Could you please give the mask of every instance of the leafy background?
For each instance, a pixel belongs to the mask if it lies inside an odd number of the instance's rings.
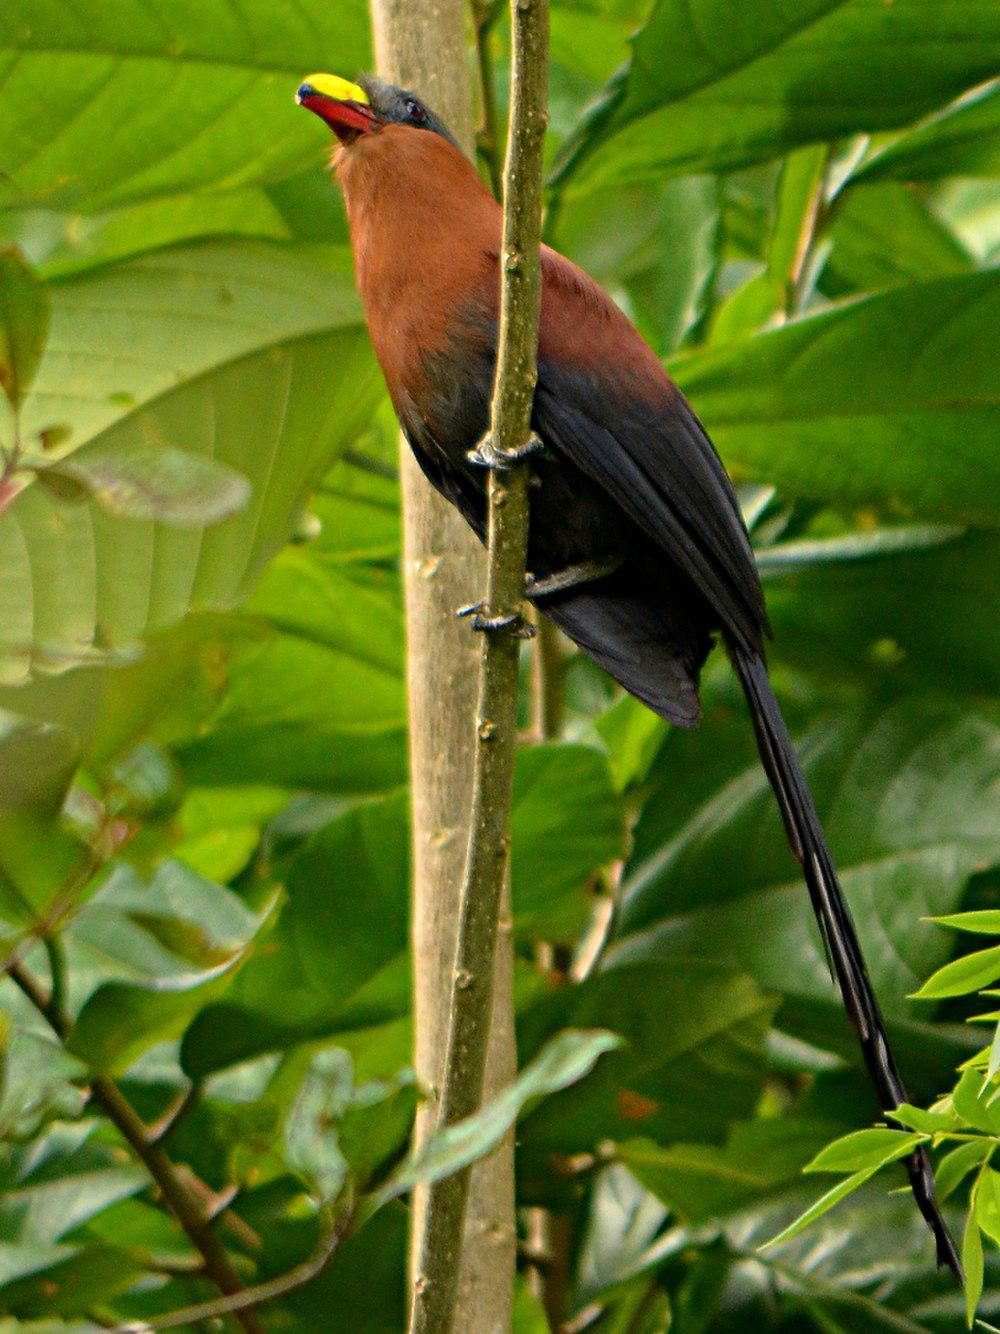
[[[0,358],[6,371],[0,433],[8,461],[0,494],[0,949],[61,1013],[60,1038],[11,979],[4,982],[0,1311],[12,1324],[53,1331],[147,1319],[213,1295],[197,1256],[101,1100],[110,1085],[153,1127],[179,1109],[160,1146],[219,1213],[218,1233],[244,1282],[275,1277],[311,1253],[346,1190],[371,1202],[320,1278],[262,1310],[263,1328],[392,1331],[403,1327],[406,1170],[395,1176],[417,1097],[409,1071],[405,718],[395,437],[353,291],[345,226],[318,126],[290,105],[302,72],[331,64],[348,74],[370,63],[368,17],[360,0],[155,7],[144,0],[8,0],[0,16]],[[628,310],[694,401],[740,486],[777,629],[771,665],[838,859],[914,1102],[931,1101],[979,1048],[974,1002],[907,998],[969,942],[920,919],[998,902],[998,451],[996,328],[1000,314],[1000,11],[993,0],[592,0],[553,5],[548,238],[590,269]],[[726,665],[711,663],[700,730],[669,731],[578,657],[565,658],[561,726],[519,754],[514,826],[520,1063],[542,1052],[517,1096],[519,1205],[550,1210],[559,1254],[543,1285],[520,1278],[515,1329],[534,1334],[567,1317],[606,1331],[949,1330],[962,1326],[963,1299],[932,1267],[929,1242],[910,1202],[875,1180],[798,1237],[760,1251],[817,1193],[799,1170],[822,1146],[875,1114]],[[988,1253],[981,1316],[1000,1316],[996,1258]],[[499,27],[490,51],[502,113],[507,56]]]

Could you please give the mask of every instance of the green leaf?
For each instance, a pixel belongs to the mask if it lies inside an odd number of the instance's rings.
[[[554,244],[612,290],[624,289],[634,319],[661,355],[674,350],[703,314],[717,261],[720,191],[718,181],[707,177],[690,177],[676,180],[648,182],[624,191],[614,188],[598,190],[576,198],[557,214]],[[615,226],[608,227],[609,215],[615,218]]]
[[[905,124],[995,73],[1000,49],[1000,21],[990,0],[977,0],[957,8],[947,0],[898,0],[892,5],[858,4],[843,0],[805,0],[789,8],[778,0],[764,0],[747,10],[732,0],[657,0],[647,22],[632,41],[632,60],[608,85],[603,99],[591,110],[562,152],[555,180],[586,186],[646,178],[663,173],[729,169],[779,155],[798,145]]]
[[[961,1128],[961,1120],[947,1102],[941,1108],[929,1110],[902,1103],[891,1112],[892,1119],[907,1128],[929,1135],[933,1135]]]
[[[363,1027],[398,1017],[409,1009],[409,982],[407,965],[409,866],[408,806],[405,793],[351,807],[316,832],[293,858],[287,874],[287,897],[276,926],[233,981],[223,1005],[204,1010],[184,1037],[183,1067],[195,1077],[266,1051],[284,1048],[293,1041],[339,1032],[341,1027]],[[346,1017],[352,1001],[362,1012],[352,1023]]]
[[[49,331],[50,307],[48,292],[44,284],[35,277],[20,251],[15,246],[0,247],[0,387],[15,411],[29,390],[43,352]],[[7,449],[14,441],[7,439],[0,442]]]
[[[996,1245],[1000,1246],[1000,1174],[988,1166],[984,1166],[977,1183],[975,1206],[976,1219],[982,1232],[990,1238]]]
[[[989,1139],[983,1138],[965,1142],[945,1155],[938,1164],[936,1170],[936,1179],[939,1199],[945,1200],[954,1192],[968,1173],[980,1165],[992,1155],[996,1145]]]
[[[309,492],[338,450],[363,423],[379,392],[346,252],[305,251],[258,242],[238,241],[177,248],[53,284],[53,337],[23,411],[26,463],[131,473],[131,459],[149,458],[150,449],[179,449],[208,466],[245,477],[253,496],[240,512],[206,531],[111,515],[94,499],[63,499],[33,481],[17,494],[0,522],[0,587],[6,612],[0,632],[0,678],[17,683],[38,665],[64,666],[107,650],[129,648],[152,628],[173,624],[193,608],[225,608],[246,595],[269,558],[285,543]],[[69,427],[68,439],[46,451],[39,440],[56,425]],[[210,505],[215,514],[236,499],[234,483]]]
[[[453,1174],[488,1154],[510,1129],[527,1104],[555,1093],[584,1078],[603,1054],[620,1046],[621,1040],[614,1034],[599,1030],[566,1030],[550,1040],[517,1077],[514,1083],[473,1116],[435,1133],[420,1152],[395,1172],[369,1201],[372,1210],[405,1193],[421,1182],[432,1182]]]
[[[225,989],[267,913],[258,918],[232,892],[204,880],[177,862],[163,861],[147,886],[125,872],[112,877],[74,921],[70,935],[81,951],[75,972],[82,982],[84,961],[91,960],[92,989],[75,1022],[66,1047],[96,1071],[123,1070],[154,1043],[179,1036],[195,1014]]]
[[[995,532],[968,532],[941,545],[941,529],[926,530],[923,550],[920,528],[905,527],[895,539],[886,529],[886,551],[864,553],[864,539],[859,535],[818,542],[780,544],[758,553],[767,581],[768,606],[782,660],[822,681],[838,675],[867,690],[886,687],[895,694],[907,686],[923,693],[933,690],[947,698],[980,698],[984,677],[1000,673],[1000,623],[991,610],[991,573],[1000,560],[1000,536]],[[912,544],[910,550],[891,551],[893,541]],[[778,574],[786,556],[790,563]]]
[[[154,13],[142,0],[121,0],[62,13],[56,50],[46,14],[35,0],[9,0],[0,23],[0,73],[4,78],[4,97],[0,115],[0,143],[5,143],[6,198],[17,207],[38,203],[52,209],[75,203],[93,211],[149,196],[195,189],[228,190],[280,176],[317,160],[324,141],[318,128],[291,103],[296,83],[329,53],[349,72],[368,63],[370,51],[365,7],[354,0],[331,7],[317,0],[278,0],[236,11],[221,0]]]
[[[972,1202],[966,1222],[962,1243],[961,1256],[965,1282],[966,1319],[969,1329],[973,1325],[976,1307],[982,1294],[984,1278],[984,1257],[978,1221],[977,1197],[979,1180],[973,1188]]]
[[[951,1095],[955,1110],[969,1126],[994,1136],[1000,1135],[1000,1106],[991,1102],[989,1092],[984,1089],[981,1073],[973,1067],[968,1067],[963,1072]]]
[[[886,1128],[870,1128],[849,1134],[828,1145],[803,1169],[807,1172],[856,1172],[869,1169],[876,1170],[905,1156],[927,1137],[922,1133],[908,1133]]]
[[[934,917],[930,919],[937,924],[965,932],[979,934],[1000,935],[1000,909],[983,909]]]
[[[773,1013],[773,1001],[761,993],[748,977],[722,964],[676,958],[667,969],[659,964],[602,967],[580,984],[564,987],[537,1000],[518,1017],[518,1048],[530,1054],[563,1028],[609,1026],[629,1044],[609,1057],[587,1083],[552,1098],[523,1121],[518,1137],[524,1162],[547,1163],[547,1155],[592,1152],[603,1139],[633,1139],[638,1133],[662,1143],[676,1140],[714,1142],[723,1139],[733,1122],[749,1118],[760,1094],[764,1075],[762,1043]]]
[[[229,466],[176,449],[146,445],[126,455],[114,450],[90,450],[39,472],[39,481],[50,486],[65,479],[94,496],[109,513],[127,518],[152,520],[183,528],[202,528],[222,521],[245,507],[251,495],[248,480]]]
[[[912,130],[900,136],[869,158],[855,175],[860,180],[891,178],[907,180],[933,180],[947,176],[980,176],[993,180],[1000,172],[1000,85],[994,83],[979,89]]]
[[[43,1245],[57,1242],[114,1203],[137,1194],[146,1188],[148,1178],[141,1168],[120,1165],[109,1150],[91,1142],[94,1137],[79,1133],[80,1128],[62,1123],[38,1138],[29,1151],[15,1149],[13,1161],[8,1162],[0,1211],[0,1224],[4,1237],[20,1245]]]
[[[604,756],[595,748],[581,745],[549,744],[519,750],[516,763],[510,823],[512,897],[517,931],[548,940],[568,939],[584,923],[590,906],[585,886],[595,871],[623,854],[626,820]]]
[[[796,1236],[812,1223],[868,1181],[880,1169],[878,1165],[861,1169],[836,1184],[779,1233],[763,1244],[768,1247],[783,1243]]]
[[[1000,977],[1000,945],[989,949],[968,954],[945,965],[934,973],[913,996],[917,999],[937,999],[968,994],[990,985]]]
[[[0,708],[0,813],[20,809],[29,809],[40,815],[55,817],[61,807],[80,756],[79,740],[69,728],[21,717]]]
[[[349,794],[383,792],[406,782],[406,717],[403,672],[403,622],[398,588],[367,582],[349,567],[327,561],[320,550],[291,548],[281,554],[248,604],[251,612],[265,617],[269,627],[257,644],[232,660],[213,727],[180,750],[181,763],[192,782],[229,784],[236,772],[247,782],[277,783]]]
[[[696,1143],[660,1146],[647,1139],[626,1141],[618,1146],[616,1158],[659,1199],[691,1223],[728,1214],[775,1191],[779,1185],[796,1180],[804,1164],[826,1137],[827,1129],[821,1122],[780,1119],[737,1124],[724,1147]]]
[[[676,361],[675,376],[696,407],[725,460],[739,480],[763,480],[834,505],[880,505],[895,515],[995,525],[999,520],[1000,473],[994,444],[998,422],[995,376],[980,335],[983,325],[1000,319],[1000,285],[994,273],[979,273],[905,286],[787,324],[783,328]]]
[[[69,1117],[82,1111],[84,1095],[70,1082],[83,1072],[79,1062],[65,1051],[60,1044],[43,1034],[4,1025],[0,1035],[0,1130],[5,1139],[22,1140],[33,1134],[52,1117]]]
[[[996,775],[997,735],[987,716],[906,696],[891,706],[840,714],[797,745],[857,926],[873,982],[891,1021],[908,1013],[904,998],[950,951],[944,932],[914,926],[915,916],[956,908],[968,875],[998,857],[991,791]],[[619,931],[605,954],[605,964],[639,960],[669,968],[679,959],[710,958],[741,966],[763,986],[783,994],[782,1028],[857,1060],[797,866],[789,851],[773,796],[756,760],[744,771],[736,749],[737,777],[716,773],[709,797],[692,813],[677,804],[671,780],[648,802],[635,835],[640,854],[625,872]],[[660,755],[665,776],[697,764],[702,750],[710,755],[730,731],[725,719],[721,732],[688,739],[672,731]],[[647,819],[654,832],[646,839],[642,828]]]
[[[864,187],[856,186],[845,189],[839,198],[833,220],[825,235],[831,246],[821,279],[822,290],[829,295],[869,290],[968,272],[973,268],[972,256],[913,190],[892,181]]]

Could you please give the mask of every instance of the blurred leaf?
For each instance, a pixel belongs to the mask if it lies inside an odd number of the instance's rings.
[[[198,528],[215,524],[244,508],[250,497],[250,489],[245,477],[226,465],[175,449],[147,445],[124,455],[116,452],[91,450],[82,458],[69,457],[64,463],[53,465],[37,474],[40,482],[59,493],[59,483],[66,479],[94,497],[111,513],[125,518],[154,520],[182,528]]]
[[[644,781],[667,732],[667,723],[638,702],[634,697],[624,694],[596,721],[596,730],[608,749],[612,775],[616,789],[620,791]]]
[[[0,386],[15,411],[30,388],[47,339],[50,319],[50,303],[46,286],[35,277],[20,251],[15,247],[0,247]],[[7,450],[13,446],[13,440],[7,439],[0,442]]]
[[[869,690],[885,683],[897,691],[907,687],[953,699],[963,694],[974,699],[989,693],[988,682],[1000,672],[1000,607],[991,597],[992,572],[1000,558],[1000,543],[995,532],[969,532],[940,546],[940,530],[936,530],[923,550],[914,542],[909,550],[861,551],[866,538],[861,535],[818,542],[783,544],[760,551],[759,558],[767,583],[768,606],[781,659],[824,679],[840,674]],[[908,540],[905,531],[895,540],[888,529],[885,541]]]
[[[648,1189],[686,1221],[697,1222],[729,1213],[773,1192],[777,1186],[797,1179],[810,1155],[823,1141],[827,1130],[820,1121],[782,1119],[737,1124],[723,1148],[701,1144],[678,1144],[662,1147],[648,1140],[627,1141],[618,1147],[617,1157]]]
[[[817,730],[798,750],[852,907],[874,984],[890,1019],[903,1011],[903,997],[943,958],[949,942],[942,932],[914,929],[914,916],[955,907],[969,874],[1000,855],[993,833],[991,788],[997,776],[997,736],[987,717],[907,698],[887,709],[847,714]],[[853,1050],[798,869],[789,852],[768,784],[756,764],[720,789],[663,845],[642,841],[643,858],[626,871],[619,933],[606,961],[659,961],[660,967],[696,956],[741,965],[764,986],[785,994],[781,1027],[853,1055]],[[642,818],[656,819],[654,796]],[[673,732],[662,753],[668,770]]]
[[[108,476],[159,450],[178,448],[203,463],[243,475],[253,490],[249,505],[210,531],[177,529],[146,520],[113,516],[92,498],[61,498],[34,482],[19,491],[0,522],[0,567],[6,616],[0,641],[0,676],[17,683],[35,666],[54,668],[134,644],[147,630],[177,621],[193,607],[226,607],[245,595],[267,561],[285,541],[309,492],[335,453],[361,424],[376,397],[374,371],[345,254],[309,254],[261,242],[231,242],[178,248],[53,284],[53,336],[22,414],[28,467],[40,436],[56,425],[71,428],[67,441],[36,452],[39,464]],[[228,498],[216,496],[210,508],[216,518],[237,496],[227,487]]]
[[[586,1302],[626,1281],[650,1264],[650,1252],[663,1228],[668,1211],[639,1181],[633,1173],[620,1163],[611,1163],[596,1172],[589,1196],[587,1216],[576,1266],[576,1286],[581,1302]],[[622,1154],[645,1141],[626,1141],[618,1150]]]
[[[592,1069],[600,1056],[620,1046],[620,1039],[607,1031],[570,1029],[552,1038],[521,1072],[514,1083],[471,1117],[434,1133],[419,1152],[399,1168],[373,1196],[369,1207],[374,1210],[420,1183],[434,1181],[453,1174],[489,1153],[509,1130],[527,1104],[555,1093],[584,1078]]]
[[[349,568],[326,560],[321,553],[293,548],[282,553],[249,603],[249,610],[266,618],[270,626],[257,647],[233,659],[212,727],[181,750],[180,759],[191,782],[229,784],[236,772],[244,782],[278,783],[351,794],[383,791],[406,782],[406,721],[403,676],[403,624],[398,590],[369,585]]]
[[[115,1202],[144,1191],[148,1179],[143,1169],[115,1163],[111,1152],[93,1143],[93,1136],[79,1134],[77,1128],[56,1125],[27,1150],[17,1150],[2,1171],[3,1195],[0,1205],[0,1227],[5,1238],[19,1245],[42,1245],[55,1243]]]
[[[553,743],[521,749],[517,756],[511,813],[511,880],[516,929],[528,935],[548,939],[566,939],[586,921],[589,905],[584,889],[590,875],[623,853],[625,825],[621,804],[615,792],[605,757],[593,747]]]
[[[276,925],[232,983],[224,1003],[201,1013],[184,1039],[183,1067],[195,1077],[265,1051],[285,1048],[292,1041],[338,1032],[338,1019],[346,1026],[361,1027],[394,1018],[407,1010],[409,983],[405,956],[408,932],[409,840],[406,794],[350,807],[313,835],[293,859],[287,875],[287,899]],[[368,997],[363,1023],[346,1024],[346,1012],[352,999]]]
[[[905,286],[796,321],[755,338],[677,360],[674,370],[681,386],[692,399],[736,479],[761,479],[836,505],[879,505],[901,516],[917,515],[946,522],[997,523],[1000,474],[993,476],[997,422],[995,387],[991,359],[980,336],[982,327],[1000,316],[1000,283],[991,272]]]
[[[898,137],[868,159],[856,174],[859,180],[879,179],[888,177],[907,180],[932,180],[951,175],[995,178],[1000,170],[1000,85],[995,81],[971,94],[914,129]]]
[[[976,1217],[980,1228],[996,1245],[1000,1245],[1000,1174],[987,1165],[980,1175],[976,1191]]]
[[[158,197],[95,215],[61,214],[47,215],[47,221],[59,227],[46,248],[36,259],[45,278],[64,277],[84,269],[114,263],[142,253],[205,238],[247,236],[286,240],[289,234],[283,220],[263,190],[250,188],[221,195],[198,194]],[[0,226],[16,232],[19,221],[30,236],[30,223],[38,217],[37,213],[19,211],[0,218]],[[321,238],[328,243],[336,239],[329,234]]]
[[[702,315],[717,260],[719,184],[708,176],[638,184],[625,191],[612,187],[568,200],[556,218],[555,244],[600,281],[624,292],[631,313],[659,353],[665,354],[676,348]]]
[[[219,0],[154,14],[142,0],[123,0],[62,14],[58,50],[52,51],[49,26],[35,0],[9,0],[0,29],[0,72],[5,79],[0,138],[5,145],[6,198],[16,206],[38,203],[57,208],[72,203],[96,211],[133,199],[197,188],[227,190],[278,177],[318,159],[323,139],[290,100],[298,80],[328,51],[349,71],[367,62],[369,46],[364,6],[349,0],[333,9],[315,0],[279,0],[237,11]]]
[[[525,1161],[547,1161],[547,1155],[591,1152],[604,1139],[633,1139],[638,1132],[660,1143],[676,1140],[723,1141],[731,1123],[750,1116],[764,1078],[760,1045],[773,1012],[773,1003],[744,975],[723,966],[676,959],[668,969],[658,965],[606,967],[581,982],[543,997],[519,1016],[518,1050],[531,1054],[552,1034],[567,1026],[586,1028],[602,1023],[621,1035],[627,1045],[607,1058],[587,1083],[551,1099],[524,1120],[518,1135]]]
[[[678,0],[657,0],[645,26],[633,37],[631,61],[611,82],[563,151],[556,175],[557,183],[569,177],[575,186],[623,182],[664,173],[728,169],[779,155],[796,145],[904,124],[995,73],[1000,45],[1000,21],[990,0],[976,0],[958,10],[946,0],[899,0],[891,5],[860,5],[842,0],[805,0],[793,7],[767,0],[748,9],[731,0],[700,0],[695,7]]]
[[[73,922],[72,939],[95,959],[103,959],[91,991],[78,1014],[67,1044],[69,1050],[84,1059],[91,1068],[104,1071],[125,1069],[153,1043],[179,1036],[193,1015],[223,990],[262,922],[232,892],[204,880],[177,862],[163,861],[147,886],[126,872],[112,877]],[[80,966],[74,971],[77,982],[84,981]]]
[[[0,1133],[4,1138],[21,1139],[34,1134],[52,1118],[69,1117],[82,1111],[85,1095],[69,1082],[82,1073],[82,1065],[50,1037],[18,1027],[7,1026],[0,1036]]]
[[[72,731],[61,726],[25,719],[0,708],[0,812],[16,809],[31,809],[39,814],[55,816],[61,806],[79,759],[79,741]]]
[[[831,245],[821,279],[824,292],[834,296],[845,292],[866,291],[972,271],[973,259],[951,230],[937,218],[914,189],[891,181],[875,185],[848,187],[837,199],[832,222],[825,235]]]

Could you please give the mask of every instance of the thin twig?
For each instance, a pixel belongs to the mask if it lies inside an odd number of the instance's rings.
[[[160,1144],[150,1140],[145,1124],[111,1078],[105,1075],[95,1075],[91,1081],[91,1097],[130,1145],[149,1173],[188,1238],[203,1257],[206,1276],[227,1296],[241,1295],[247,1291],[233,1267],[227,1252],[204,1214],[198,1201],[184,1185],[175,1166]],[[60,1039],[68,1038],[71,1022],[36,976],[19,962],[12,962],[8,969],[9,976],[43,1016]],[[247,1334],[260,1334],[263,1328],[253,1311],[246,1310],[236,1317]]]
[[[500,333],[488,445],[508,461],[507,468],[490,468],[489,481],[487,616],[492,620],[522,616],[528,527],[528,467],[524,462],[509,466],[530,439],[541,293],[540,250],[542,152],[546,122],[547,0],[512,0],[512,76],[509,135],[505,167]],[[438,1120],[446,1126],[474,1113],[480,1106],[492,1005],[492,987],[499,909],[509,850],[508,824],[516,731],[519,638],[490,629],[483,635],[469,840],[452,989],[451,1010]],[[470,1173],[463,1171],[434,1184],[430,1189],[416,1263],[410,1327],[413,1334],[447,1334],[452,1327],[461,1258]]]
[[[304,1286],[318,1276],[326,1266],[350,1229],[353,1218],[353,1209],[345,1211],[329,1228],[309,1258],[273,1279],[254,1285],[232,1295],[183,1308],[148,1322],[119,1325],[120,1334],[145,1334],[149,1331],[182,1327],[229,1314],[237,1315],[251,1306],[259,1306]]]

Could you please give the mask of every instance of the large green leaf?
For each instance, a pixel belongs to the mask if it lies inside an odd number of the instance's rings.
[[[247,608],[264,619],[257,641],[232,658],[212,727],[179,751],[188,778],[204,783],[267,782],[352,794],[384,791],[406,782],[406,721],[403,670],[403,625],[398,589],[394,580],[371,581],[309,548],[289,548],[268,571]]]
[[[995,82],[906,134],[899,137],[881,151],[873,154],[858,172],[857,179],[866,180],[889,178],[908,180],[933,180],[946,176],[981,176],[993,180],[1000,172],[1000,85]]]
[[[640,1133],[661,1142],[680,1139],[708,1142],[723,1139],[731,1122],[748,1117],[757,1099],[764,1074],[760,1046],[775,1005],[748,976],[722,964],[675,958],[668,969],[656,962],[605,968],[580,984],[567,986],[535,1003],[519,1021],[519,1051],[532,1052],[548,1036],[566,1026],[587,1028],[601,1024],[623,1036],[627,1045],[608,1056],[587,1083],[554,1098],[524,1120],[519,1137],[528,1162],[537,1162],[537,1156],[593,1151],[602,1138],[629,1139]]]
[[[1000,521],[1000,455],[994,446],[1000,418],[994,360],[981,331],[1000,318],[1000,282],[992,271],[906,286],[804,318],[775,331],[677,361],[673,369],[736,476],[778,483],[796,493],[838,504],[880,505],[894,513],[993,525]]]
[[[407,1012],[409,984],[405,955],[408,929],[409,842],[406,795],[398,794],[382,800],[353,806],[312,836],[293,860],[287,877],[288,898],[277,925],[234,980],[222,1004],[207,1009],[192,1026],[184,1042],[184,1064],[191,1073],[198,1074],[268,1050],[342,1028],[366,1026]],[[356,1001],[356,1018],[346,1017],[350,1002]]]
[[[877,546],[853,559],[828,560],[823,557],[844,551],[849,539],[779,545],[759,552],[775,639],[775,653],[781,660],[821,675],[844,674],[867,688],[878,681],[898,690],[901,686],[984,698],[1000,674],[1000,606],[993,594],[996,570],[1000,561],[1000,536],[991,532],[970,532],[936,547],[879,554]]]
[[[969,874],[1000,856],[991,790],[1000,769],[1000,735],[985,717],[907,699],[884,711],[843,716],[815,732],[799,750],[857,923],[871,975],[889,1017],[926,1014],[904,999],[950,949],[944,932],[914,923],[920,915],[947,912],[957,905]],[[680,960],[695,955],[739,964],[763,985],[787,996],[780,1021],[804,1036],[830,1040],[850,1052],[849,1038],[808,901],[764,776],[756,765],[713,795],[669,841],[654,849],[643,840],[644,859],[626,873],[621,931],[609,959]]]
[[[31,271],[19,250],[14,247],[0,248],[0,389],[16,409],[29,390],[47,338],[50,317],[49,296],[45,287]],[[13,448],[14,438],[0,438],[0,445],[6,452]]]
[[[821,280],[824,292],[831,296],[847,291],[870,291],[889,286],[967,272],[973,267],[971,256],[914,191],[901,184],[889,181],[868,187],[846,189],[837,203],[834,219],[825,236],[831,247]]]
[[[130,870],[121,867],[86,904],[69,929],[75,1004],[85,997],[67,1043],[68,1049],[96,1070],[125,1069],[152,1044],[180,1035],[193,1015],[225,988],[262,921],[232,892],[209,882],[177,862],[162,860],[150,882],[144,885]]]
[[[1000,53],[1000,15],[991,0],[900,0],[888,5],[878,0],[800,0],[794,5],[768,0],[747,7],[738,0],[658,0],[645,27],[633,39],[632,60],[608,87],[565,150],[557,180],[573,175],[574,184],[605,184],[674,173],[726,169],[779,155],[796,145],[905,124],[994,73]]]
[[[5,609],[0,658],[7,681],[19,681],[36,667],[61,668],[94,653],[131,646],[148,630],[177,620],[192,608],[225,606],[242,596],[284,539],[335,450],[363,423],[375,399],[376,381],[345,252],[309,253],[266,243],[232,242],[173,249],[53,286],[53,326],[48,348],[23,414],[26,438],[45,460],[85,468],[165,445],[227,466],[246,478],[253,492],[242,512],[213,527],[181,531],[159,523],[112,516],[97,499],[66,497],[36,482],[26,485],[0,520],[0,588]],[[66,437],[48,450],[38,444],[57,432]]]
[[[291,98],[298,78],[334,58],[349,74],[367,61],[370,50],[365,6],[354,0],[332,6],[320,0],[269,0],[268,4],[232,4],[222,0],[162,8],[144,0],[112,0],[108,4],[67,8],[50,0],[9,0],[0,15],[0,133],[3,198],[10,205],[81,206],[93,210],[144,197],[195,188],[228,189],[278,177],[319,157],[324,142],[316,126],[296,111]]]

